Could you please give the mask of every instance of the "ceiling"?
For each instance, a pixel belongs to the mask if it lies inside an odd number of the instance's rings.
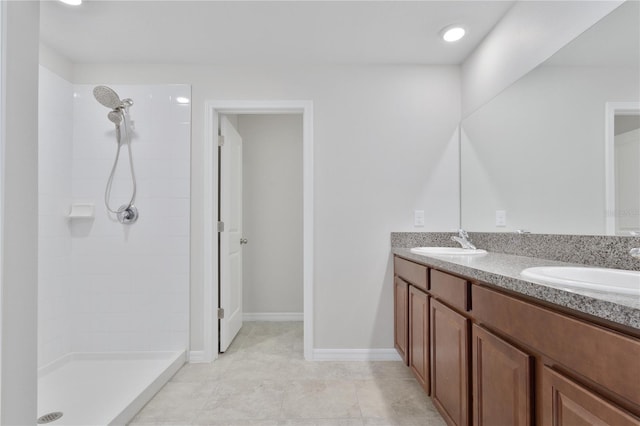
[[[627,1],[614,10],[559,51],[547,61],[545,65],[574,66],[632,66],[636,68],[640,66],[640,1]]]
[[[501,18],[513,4],[515,0],[501,1],[326,1],[184,1],[147,1],[87,0],[79,7],[73,7],[51,0],[41,2],[41,41],[74,63],[183,64],[283,64],[306,63],[381,64],[460,64]],[[468,36],[455,44],[446,44],[439,36],[439,31],[452,24],[463,24],[468,30]]]

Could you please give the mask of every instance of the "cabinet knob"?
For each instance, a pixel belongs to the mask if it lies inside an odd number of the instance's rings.
[[[241,238],[240,241],[241,246],[243,244],[247,244],[248,242],[249,241],[245,238]]]

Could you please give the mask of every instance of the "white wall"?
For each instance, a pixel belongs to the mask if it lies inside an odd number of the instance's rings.
[[[38,50],[39,28],[39,1],[11,1],[2,3],[2,48],[3,84],[2,91],[5,101],[2,106],[4,147],[2,170],[2,181],[4,189],[1,216],[3,221],[2,258],[2,317],[1,368],[0,423],[8,425],[32,425],[36,417],[37,379],[37,253],[38,206],[37,191],[38,179],[37,162],[38,136],[37,132],[38,110]]]
[[[462,66],[462,117],[467,116],[531,70],[540,64],[581,33],[624,2],[624,0],[609,0],[607,1],[520,1],[516,3],[483,41],[464,62]]]
[[[67,215],[71,204],[72,167],[73,105],[73,85],[41,65],[39,74],[38,165],[39,226],[38,241],[38,367],[44,366],[71,351],[71,337],[70,328],[72,324],[69,299],[71,295],[71,237]]]
[[[69,82],[73,80],[73,64],[65,57],[41,42],[39,46],[39,64],[44,67],[61,78]]]
[[[286,115],[239,115],[237,128],[243,139],[243,235],[250,242],[243,247],[243,309],[245,314],[303,313],[302,223],[302,116],[294,114]]]
[[[203,174],[204,100],[257,100],[294,99],[311,100],[314,104],[315,217],[314,300],[315,302],[315,348],[391,348],[393,337],[391,266],[389,251],[389,232],[413,230],[413,209],[425,209],[426,225],[424,231],[454,229],[458,227],[458,167],[456,145],[450,143],[460,117],[459,69],[454,66],[268,66],[76,65],[73,78],[79,83],[96,81],[143,84],[170,82],[189,82],[193,89],[192,185],[191,190],[191,350],[202,350],[202,286],[203,256],[203,184],[200,178]]]

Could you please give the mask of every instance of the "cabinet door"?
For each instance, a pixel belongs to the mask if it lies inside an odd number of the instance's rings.
[[[409,290],[409,364],[419,382],[427,394],[429,394],[429,299],[427,294],[410,285]]]
[[[469,422],[469,320],[432,298],[430,304],[431,317],[430,322],[431,376],[431,392],[433,401],[449,425],[467,426]]]
[[[640,426],[640,420],[596,394],[549,368],[545,366],[542,373],[543,389],[542,416],[542,424],[552,426],[586,426],[594,425],[603,426],[607,425],[614,426]]]
[[[525,426],[531,425],[532,414],[531,371],[531,357],[498,337],[474,324],[472,328],[473,420],[474,426],[494,426],[498,425]]]
[[[408,284],[399,278],[395,276],[394,283],[394,345],[399,354],[402,358],[404,363],[408,365],[407,349],[408,345]]]

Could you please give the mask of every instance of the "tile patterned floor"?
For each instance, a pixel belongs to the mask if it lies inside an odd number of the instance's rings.
[[[295,426],[444,426],[445,424],[408,369],[401,362],[308,362],[303,359],[302,322],[246,322],[228,351],[212,364],[186,364],[137,415],[130,425]]]

